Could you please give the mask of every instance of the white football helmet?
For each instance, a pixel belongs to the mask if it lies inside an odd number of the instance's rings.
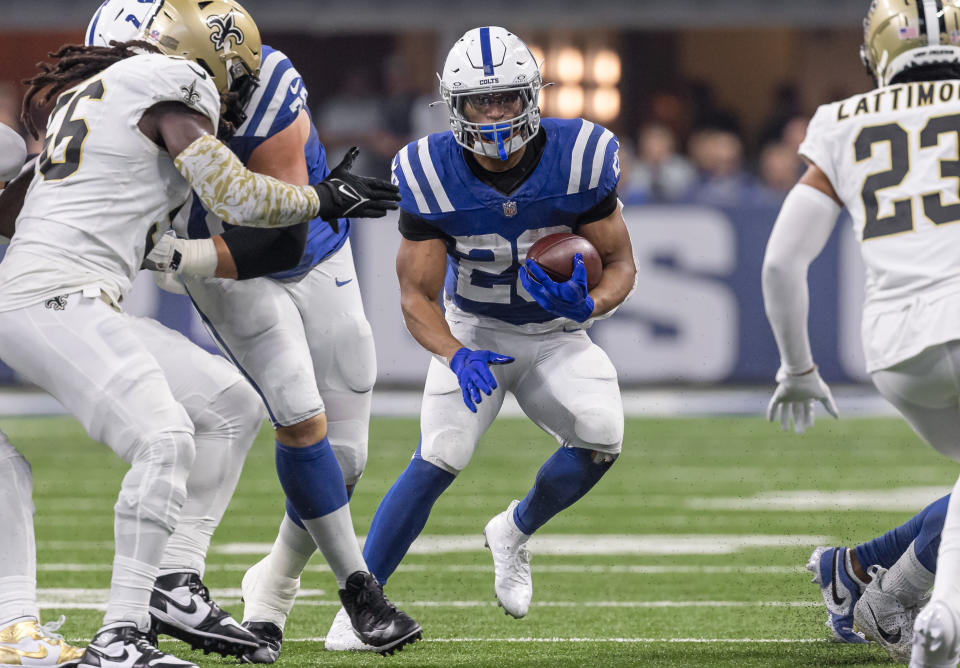
[[[84,43],[88,46],[98,46],[109,47],[111,41],[123,42],[137,39],[141,30],[157,7],[155,0],[105,0],[92,17],[87,29]]]
[[[449,119],[456,141],[465,148],[477,154],[502,160],[534,138],[541,122],[538,101],[542,80],[538,63],[526,44],[516,36],[503,28],[491,26],[469,30],[456,43],[447,56],[440,79],[440,91],[449,111]],[[518,94],[522,107],[518,116],[493,123],[470,122],[464,114],[464,105],[471,96],[495,96],[513,93]]]

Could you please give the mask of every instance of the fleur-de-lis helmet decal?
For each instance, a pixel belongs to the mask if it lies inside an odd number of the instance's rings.
[[[162,52],[192,60],[211,75],[220,93],[233,92],[246,99],[255,87],[260,68],[261,42],[257,26],[247,11],[236,0],[156,0],[158,7],[156,12],[142,30],[143,38],[158,47]]]
[[[210,39],[214,46],[219,51],[223,51],[230,47],[228,41],[232,39],[234,46],[243,44],[245,37],[243,32],[236,24],[233,12],[223,15],[217,15],[209,16],[206,20],[206,25],[213,29],[210,35]]]

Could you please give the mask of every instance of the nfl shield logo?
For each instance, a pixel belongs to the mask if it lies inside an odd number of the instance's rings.
[[[517,213],[517,203],[514,201],[507,201],[503,203],[503,211],[505,216],[510,217],[514,217]]]

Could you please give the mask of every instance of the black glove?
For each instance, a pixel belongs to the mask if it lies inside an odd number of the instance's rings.
[[[353,163],[359,152],[358,147],[351,147],[342,160],[331,172],[325,180],[313,186],[318,194],[320,201],[318,216],[329,223],[336,233],[338,229],[337,220],[346,216],[372,218],[383,217],[387,211],[396,209],[401,198],[397,187],[388,182],[376,178],[357,175],[350,173]]]

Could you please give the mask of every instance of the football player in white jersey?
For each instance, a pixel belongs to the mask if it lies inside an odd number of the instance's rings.
[[[595,318],[609,315],[631,292],[636,274],[631,245],[615,191],[619,176],[618,143],[612,132],[585,119],[541,119],[537,104],[542,79],[537,62],[523,41],[503,28],[491,26],[470,30],[451,48],[440,82],[453,130],[416,140],[397,153],[392,171],[402,193],[400,227],[403,238],[396,258],[402,308],[408,330],[434,357],[427,373],[421,412],[421,441],[412,459],[378,507],[363,552],[371,571],[383,585],[425,524],[433,504],[468,463],[479,440],[499,412],[506,392],[513,392],[525,413],[561,445],[541,468],[528,495],[488,521],[484,533],[494,561],[494,592],[507,613],[518,618],[527,614],[533,591],[526,540],[544,523],[588,492],[619,456],[623,438],[623,413],[616,371],[605,353],[589,339],[585,330]],[[572,279],[556,283],[524,256],[536,240],[551,233],[574,230],[596,246],[604,266],[601,281],[589,291],[582,256],[572,260]],[[362,649],[341,609],[327,635],[327,649]],[[436,300],[443,288],[445,310]]]
[[[262,646],[244,656],[245,661],[270,664],[279,657],[284,625],[298,591],[300,574],[319,544],[341,589],[355,587],[348,577],[366,568],[352,529],[347,501],[365,466],[370,402],[376,367],[372,333],[364,315],[349,243],[350,219],[340,219],[335,230],[321,219],[281,231],[228,226],[196,197],[176,218],[173,225],[182,238],[164,237],[148,255],[145,266],[178,274],[214,339],[260,392],[276,429],[278,469],[284,488],[308,486],[329,500],[312,504],[314,512],[302,516],[295,504],[303,502],[304,491],[288,492],[287,509],[272,551],[243,577],[244,625],[262,638]],[[226,144],[251,170],[293,183],[319,183],[332,174],[306,107],[307,91],[298,72],[284,54],[264,44],[261,66],[261,84],[242,109],[245,118]],[[103,46],[135,38],[151,4],[136,0],[108,0],[91,19],[86,43]],[[363,630],[383,652],[398,648],[419,636],[419,625],[401,612],[386,609],[396,623]],[[306,475],[284,461],[333,450],[319,475]],[[369,624],[375,617],[354,613],[358,624]],[[376,581],[369,575],[363,586],[376,587]],[[215,259],[209,263],[194,261],[204,256]]]
[[[246,12],[235,2],[164,0],[146,35],[147,42],[110,48],[65,47],[57,56],[61,59],[32,80],[24,105],[61,94],[48,122],[47,141],[17,223],[16,234],[0,270],[0,356],[23,377],[47,389],[80,419],[91,436],[106,443],[130,464],[116,508],[117,551],[105,623],[85,653],[81,666],[193,666],[159,650],[150,642],[148,605],[167,542],[188,497],[188,476],[195,456],[194,425],[175,396],[152,347],[173,346],[169,354],[186,345],[144,335],[119,308],[143,257],[148,233],[184,203],[192,189],[225,220],[275,227],[296,224],[320,215],[334,221],[349,208],[378,212],[394,207],[391,190],[375,182],[297,187],[249,172],[213,135],[221,120],[254,84],[259,65],[259,34]]]
[[[863,59],[877,84],[876,90],[819,107],[799,151],[810,166],[785,201],[769,240],[762,275],[765,306],[782,358],[767,416],[800,431],[812,425],[816,400],[836,416],[834,401],[812,358],[807,328],[808,296],[806,269],[826,243],[843,205],[850,213],[867,271],[862,333],[867,368],[879,392],[897,408],[917,433],[938,451],[960,462],[960,224],[960,194],[958,190],[960,131],[960,0],[873,0],[864,23]],[[952,494],[946,513],[932,599],[916,619],[911,662],[913,666],[956,666],[960,649],[960,503],[958,494]],[[830,614],[829,623],[838,639],[851,632],[852,596],[838,575],[849,551],[827,547],[811,558]],[[880,637],[893,631],[893,617],[879,611],[872,627],[863,629],[867,637]]]
[[[33,528],[32,475],[29,462],[14,448],[4,432],[0,431],[0,478],[4,483],[0,488],[0,523],[4,528],[4,538],[0,543],[0,665],[9,666],[31,665],[45,667],[76,665],[85,650],[70,645],[56,632],[63,621],[41,624],[36,598],[36,577],[35,544]],[[23,138],[11,128],[0,122],[0,185],[13,180],[23,167],[26,156],[26,147]]]

